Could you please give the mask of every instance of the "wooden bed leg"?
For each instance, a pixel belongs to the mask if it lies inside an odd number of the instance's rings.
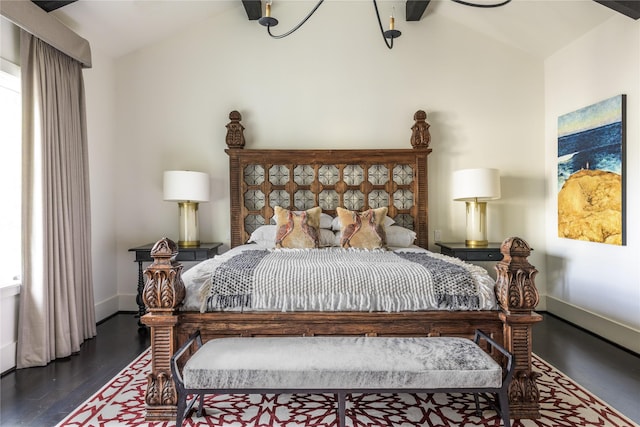
[[[184,298],[185,290],[181,277],[182,265],[176,262],[175,258],[178,252],[176,243],[164,237],[156,243],[151,251],[154,261],[145,271],[145,285],[143,293],[143,300],[147,308],[147,314],[142,317],[142,322],[151,328],[151,337],[152,364],[151,371],[147,375],[148,382],[145,397],[146,410],[145,417],[146,421],[167,420],[175,420],[177,408],[177,395],[170,367],[170,358],[177,349],[176,326],[178,321],[177,308]]]
[[[512,418],[518,419],[522,418],[533,419],[540,418],[539,393],[536,381],[539,374],[532,371],[532,326],[542,320],[541,316],[533,311],[540,300],[534,281],[537,271],[527,260],[531,252],[529,245],[524,240],[517,237],[512,237],[505,240],[501,245],[502,261],[498,262],[495,268],[497,273],[496,288],[497,299],[502,308],[501,319],[504,325],[505,348],[515,356],[515,362],[514,375],[508,390],[509,404]]]

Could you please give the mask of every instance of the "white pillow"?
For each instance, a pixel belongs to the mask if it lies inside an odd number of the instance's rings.
[[[248,243],[255,243],[264,248],[274,248],[277,229],[277,225],[264,225],[257,228],[250,236]]]
[[[325,213],[321,213],[320,220],[320,228],[323,229],[331,229],[332,225],[333,217]]]
[[[404,228],[400,226],[390,226],[385,228],[387,246],[398,247],[407,247],[411,246],[414,242],[417,236],[415,232],[411,230]]]
[[[319,246],[322,247],[326,247],[339,246],[339,237],[336,241],[336,237],[332,231],[328,229],[322,228],[320,229]]]
[[[277,229],[277,225],[264,225],[257,228],[250,236],[248,243],[255,243],[262,248],[268,249],[275,248],[275,241]],[[322,247],[336,246],[336,237],[332,231],[327,229],[320,229],[319,246]]]
[[[339,217],[336,217],[332,219],[331,228],[335,231],[339,231],[341,228]],[[389,227],[394,224],[395,224],[395,222],[391,217],[387,216],[386,216],[384,221],[384,225],[385,227]]]

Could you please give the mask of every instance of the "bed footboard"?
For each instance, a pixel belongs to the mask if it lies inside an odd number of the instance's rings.
[[[509,398],[512,418],[539,418],[539,395],[536,381],[537,375],[531,367],[532,326],[543,318],[534,311],[539,299],[534,280],[537,271],[527,260],[531,250],[524,240],[513,236],[502,243],[503,260],[496,265],[497,276],[496,293],[502,309],[498,311],[444,312],[438,311],[383,313],[339,312],[301,312],[283,313],[279,312],[215,313],[181,312],[176,309],[184,297],[184,285],[181,278],[182,266],[175,262],[177,247],[174,242],[165,238],[157,242],[151,253],[155,261],[145,271],[145,286],[143,296],[148,311],[141,321],[151,329],[152,366],[145,395],[147,421],[176,419],[177,395],[170,368],[170,358],[191,333],[201,329],[204,341],[212,338],[228,336],[308,335],[429,336],[461,336],[472,337],[476,328],[486,331],[492,339],[503,344],[506,349],[515,355],[514,376],[509,387]]]

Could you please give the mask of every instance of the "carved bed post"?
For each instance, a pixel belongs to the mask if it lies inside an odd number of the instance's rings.
[[[533,311],[538,303],[539,297],[535,284],[534,279],[538,271],[526,260],[532,251],[526,241],[516,237],[512,237],[505,240],[500,247],[503,258],[495,267],[497,273],[496,288],[496,294],[498,301],[502,308],[501,318],[504,324],[505,347],[515,355],[515,366],[513,379],[509,387],[509,396],[511,416],[516,419],[525,418],[540,418],[539,393],[536,381],[539,374],[532,371],[531,355],[532,347],[532,326],[537,322],[542,321],[542,317]]]
[[[240,150],[244,149],[245,142],[244,133],[244,128],[240,121],[242,117],[238,111],[234,110],[229,113],[230,122],[226,126],[227,130],[226,139],[226,143],[228,147],[226,151],[229,155],[229,165],[230,171],[240,171],[239,158],[235,155],[236,150]],[[241,206],[240,195],[240,188],[241,184],[240,179],[237,173],[230,173],[230,204],[231,210],[230,214],[232,219],[238,213],[234,211],[234,206]],[[231,246],[233,247],[243,243],[245,238],[242,230],[238,222],[232,220],[230,229],[231,241]]]
[[[424,159],[416,162],[417,168],[415,177],[419,187],[423,187],[423,193],[417,201],[416,206],[420,214],[416,215],[414,229],[417,233],[416,244],[424,248],[428,248],[428,185],[426,184],[428,180],[427,157],[430,153],[429,145],[431,140],[429,129],[430,125],[426,121],[427,116],[426,112],[422,110],[417,110],[413,117],[415,124],[411,127],[412,133],[410,140],[413,149],[425,152]]]
[[[143,293],[143,300],[147,308],[147,314],[142,317],[142,322],[151,328],[151,337],[152,364],[151,371],[147,375],[147,388],[145,394],[146,414],[145,418],[149,421],[175,419],[177,400],[175,385],[171,374],[170,359],[177,349],[176,331],[175,327],[178,321],[177,307],[182,301],[185,295],[185,288],[181,277],[182,265],[176,262],[175,258],[178,253],[177,246],[171,239],[163,238],[156,243],[150,252],[155,261],[145,271],[145,285]]]

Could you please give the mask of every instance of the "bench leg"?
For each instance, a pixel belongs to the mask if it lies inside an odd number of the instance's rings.
[[[197,398],[196,396],[187,403],[187,398],[188,394],[183,389],[181,392],[180,388],[177,393],[176,427],[181,427],[184,419],[190,416],[192,410],[195,403],[200,399],[200,405],[198,409],[198,416],[206,415],[203,407],[204,399],[204,393],[199,393]]]
[[[502,390],[498,395],[500,411],[502,418],[504,427],[511,427],[510,418],[509,403],[509,399],[508,394],[506,390]]]
[[[482,416],[482,412],[480,408],[479,395],[478,393],[474,393],[475,406],[476,412],[476,416],[481,418]]]
[[[204,408],[204,393],[199,393],[199,402],[197,414],[198,417],[202,417],[207,414]]]
[[[186,403],[186,394],[182,393],[178,393],[177,403],[176,420],[176,427],[181,427],[185,416],[186,408],[187,404]]]
[[[338,427],[346,427],[346,392],[340,392],[336,394],[336,398],[338,402]]]

